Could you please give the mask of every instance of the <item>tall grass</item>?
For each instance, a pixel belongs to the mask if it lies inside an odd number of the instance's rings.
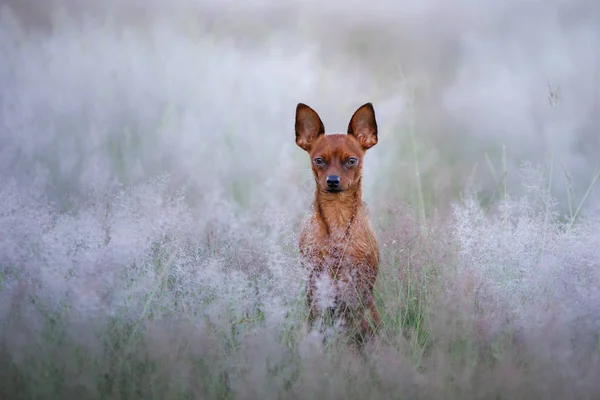
[[[241,223],[241,229],[211,230],[210,223],[223,228],[234,221],[201,217],[179,197],[168,194],[165,181],[152,182],[109,199],[109,209],[103,203],[68,214],[59,214],[30,201],[10,185],[2,187],[2,224],[12,235],[3,235],[2,302],[3,398],[188,398],[363,397],[428,398],[567,396],[578,390],[578,398],[592,398],[598,391],[596,378],[600,353],[596,307],[598,296],[598,218],[586,217],[572,227],[556,218],[553,204],[547,205],[547,187],[529,176],[530,195],[500,203],[497,211],[485,213],[476,199],[467,196],[446,221],[432,221],[424,228],[413,211],[396,207],[374,213],[382,250],[381,274],[377,284],[377,304],[383,315],[377,339],[368,344],[365,361],[342,343],[324,346],[320,340],[304,332],[306,309],[302,292],[302,277],[291,237],[298,231],[288,226],[269,235],[273,222],[263,217]]]
[[[376,29],[393,7],[371,12],[371,25],[350,18],[339,25],[357,40],[335,42],[337,35],[324,37],[323,48],[337,43],[341,50],[324,57],[308,38],[314,28],[309,17],[299,35],[288,37],[285,29],[267,35],[224,6],[203,4],[202,10],[224,18],[209,29],[206,17],[192,23],[193,13],[163,19],[143,14],[75,18],[68,7],[58,14],[22,16],[9,7],[0,7],[0,50],[9,62],[1,64],[0,123],[0,399],[88,398],[137,399],[391,398],[396,399],[597,398],[600,393],[600,320],[596,306],[600,300],[600,216],[595,195],[598,171],[558,148],[553,159],[533,146],[515,156],[515,139],[508,134],[509,123],[490,136],[458,133],[443,117],[423,117],[436,109],[418,73],[418,57],[406,59],[407,73],[399,77],[395,62],[405,48],[399,43],[394,56],[378,55],[382,63],[350,62],[375,51],[358,39],[385,32],[398,40],[408,31],[417,43],[425,40],[419,27]],[[365,193],[380,245],[381,263],[375,298],[383,321],[362,355],[346,345],[342,334],[324,343],[316,332],[306,332],[305,273],[298,264],[297,237],[301,218],[309,208],[314,183],[304,153],[294,146],[291,125],[295,103],[305,101],[321,112],[328,132],[343,130],[351,111],[366,97],[375,104],[381,130],[380,142],[365,159]],[[461,75],[446,85],[441,77],[424,69],[451,112],[474,94]],[[565,141],[580,139],[566,120],[583,126],[586,118],[562,110],[560,101],[551,114]],[[468,131],[486,132],[487,123],[473,115],[462,120]],[[506,98],[490,93],[488,117]],[[563,88],[569,110],[568,87],[580,82],[568,73]],[[514,111],[519,129],[528,127],[528,114]],[[421,11],[420,24],[437,18],[437,11]],[[538,142],[550,148],[555,144],[548,131]],[[542,162],[516,162],[525,155]],[[488,165],[475,173],[475,160]],[[326,6],[316,18],[329,16]],[[474,66],[464,60],[463,72]],[[246,31],[252,38],[239,42]]]

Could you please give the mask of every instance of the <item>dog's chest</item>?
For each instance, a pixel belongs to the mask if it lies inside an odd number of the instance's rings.
[[[303,262],[310,268],[324,271],[329,270],[332,274],[341,271],[347,270],[376,268],[378,250],[374,236],[369,225],[365,226],[359,221],[347,230],[340,229],[332,232],[325,230],[316,220],[310,220],[305,226],[302,233],[300,243],[300,251]]]

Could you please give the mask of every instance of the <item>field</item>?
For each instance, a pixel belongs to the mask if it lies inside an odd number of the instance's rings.
[[[504,2],[455,0],[360,2],[274,2],[147,1],[17,0],[0,3],[0,360],[0,399],[600,399],[600,134],[600,6],[591,1]],[[374,104],[380,131],[379,143],[365,156],[364,192],[383,256],[375,292],[383,323],[361,356],[333,328],[325,345],[317,333],[305,331],[304,272],[298,263],[298,228],[312,200],[314,184],[306,154],[294,144],[294,110],[299,101],[317,109],[329,133],[343,132],[354,109],[368,101]]]

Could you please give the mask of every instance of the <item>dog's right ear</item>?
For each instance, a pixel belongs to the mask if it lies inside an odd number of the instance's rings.
[[[310,151],[312,143],[317,137],[325,133],[325,128],[318,114],[310,107],[302,103],[299,103],[296,108],[295,127],[296,144],[306,151]]]

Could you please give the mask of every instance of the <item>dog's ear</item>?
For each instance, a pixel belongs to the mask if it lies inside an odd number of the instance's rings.
[[[366,103],[357,109],[353,115],[348,126],[348,134],[355,136],[364,149],[368,149],[374,146],[378,141],[377,133],[378,133],[376,118],[374,109],[372,103]]]
[[[299,103],[296,108],[295,125],[296,144],[306,151],[310,151],[312,142],[319,136],[325,133],[325,128],[318,114],[310,107],[302,103]]]

